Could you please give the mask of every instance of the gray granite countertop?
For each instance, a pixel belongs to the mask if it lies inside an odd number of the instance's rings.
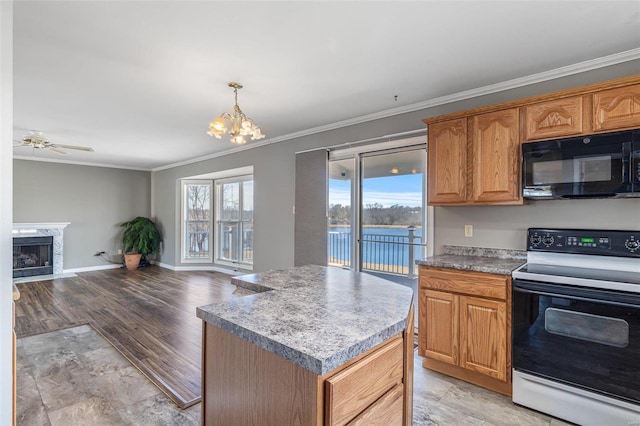
[[[505,275],[511,275],[511,272],[526,262],[526,250],[515,250],[484,248],[453,246],[443,246],[443,254],[438,255],[417,260],[416,264],[425,266],[446,268],[469,271],[481,272]]]
[[[197,307],[197,316],[207,322],[221,328],[301,366],[319,375],[325,374],[405,329],[413,295],[412,289],[369,275],[341,269],[310,265],[305,266],[235,277],[231,283],[258,293],[224,302]]]

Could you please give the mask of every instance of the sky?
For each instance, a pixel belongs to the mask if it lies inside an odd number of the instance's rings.
[[[399,205],[413,207],[420,207],[423,205],[422,198],[422,174],[410,174],[406,175],[390,176],[363,179],[363,205],[377,203],[381,204],[385,207],[389,207],[393,205]],[[346,180],[329,179],[329,205],[334,204],[351,205],[351,192],[350,188],[351,182]]]

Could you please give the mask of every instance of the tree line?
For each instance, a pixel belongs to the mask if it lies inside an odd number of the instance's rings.
[[[373,203],[364,205],[362,212],[363,225],[376,225],[389,226],[394,225],[401,226],[410,226],[408,225],[421,226],[422,208],[397,205],[386,207],[379,203]],[[329,225],[350,225],[352,216],[351,205],[331,204],[329,208]]]

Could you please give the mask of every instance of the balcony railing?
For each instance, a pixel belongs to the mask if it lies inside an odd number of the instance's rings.
[[[380,272],[400,275],[404,275],[410,278],[415,278],[415,260],[416,249],[421,250],[422,237],[415,234],[416,228],[408,227],[406,235],[375,234],[371,233],[363,234],[361,243],[362,271]],[[351,232],[329,231],[328,251],[329,259],[328,263],[332,266],[351,267]]]

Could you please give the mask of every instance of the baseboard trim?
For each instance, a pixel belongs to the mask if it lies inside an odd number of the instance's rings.
[[[122,268],[124,266],[121,264],[112,264],[108,265],[98,265],[86,267],[68,269],[64,269],[63,272],[65,273],[69,273],[88,272],[101,270],[114,269]]]

